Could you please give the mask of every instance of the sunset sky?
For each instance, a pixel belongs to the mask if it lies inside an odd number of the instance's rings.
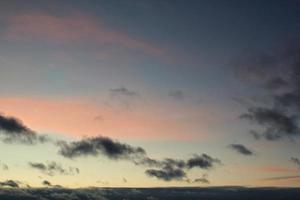
[[[22,187],[41,187],[58,185],[71,188],[88,187],[125,187],[210,186],[267,186],[300,187],[300,29],[300,4],[298,0],[251,1],[229,0],[225,1],[177,0],[26,0],[0,1],[0,185],[6,185],[8,180],[13,180]]]

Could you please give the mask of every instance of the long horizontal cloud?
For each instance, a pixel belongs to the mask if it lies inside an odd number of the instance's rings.
[[[30,162],[28,163],[31,168],[36,169],[50,176],[53,176],[57,174],[62,175],[70,175],[79,174],[79,169],[74,167],[63,168],[62,165],[56,162],[52,161],[45,164],[44,163],[36,162]]]
[[[247,113],[243,114],[241,118],[247,119],[263,128],[263,131],[252,130],[251,133],[256,139],[263,138],[270,140],[277,140],[285,138],[293,138],[300,135],[299,127],[300,105],[300,70],[299,66],[300,60],[300,42],[296,40],[293,44],[289,44],[273,50],[268,53],[249,55],[242,56],[237,62],[236,67],[239,77],[247,81],[257,87],[262,91],[267,102],[253,102],[261,105],[250,106]]]
[[[37,134],[32,130],[24,125],[19,119],[2,115],[0,115],[0,133],[3,137],[2,139],[6,142],[17,142],[21,143],[32,144],[40,142],[44,142],[48,140],[47,136],[45,135],[39,135]]]
[[[149,169],[145,171],[146,174],[151,177],[155,177],[162,180],[166,181],[177,180],[181,180],[186,177],[186,173],[181,169],[175,169],[171,167],[165,167],[162,169]]]
[[[112,159],[127,159],[144,156],[146,153],[144,149],[140,147],[134,147],[127,144],[118,142],[111,139],[107,137],[97,136],[99,137],[88,138],[68,143],[64,141],[59,142],[58,145],[60,148],[59,153],[63,156],[68,158],[72,158],[88,156],[96,156],[100,154]]]
[[[248,148],[245,146],[241,144],[230,144],[229,147],[239,153],[243,155],[250,156],[250,155],[254,155],[253,151],[252,151]]]
[[[123,32],[117,31],[110,28],[102,21],[101,22],[93,17],[85,14],[71,14],[63,17],[42,13],[25,13],[23,14],[18,14],[8,17],[6,21],[6,35],[8,39],[23,41],[33,40],[38,41],[47,41],[58,44],[74,44],[89,43],[95,45],[116,45],[131,49],[137,49],[153,55],[163,55],[163,50],[141,40],[136,39]]]
[[[300,175],[295,175],[297,176],[285,176],[273,177],[262,179],[265,180],[273,181],[276,180],[281,180],[296,179],[300,179]]]

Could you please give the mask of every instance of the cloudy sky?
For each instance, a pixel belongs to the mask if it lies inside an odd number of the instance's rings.
[[[23,187],[61,186],[74,188],[81,187],[149,187],[172,186],[219,186],[230,185],[253,186],[300,186],[300,120],[300,4],[297,0],[275,1],[248,1],[230,0],[226,1],[166,0],[162,1],[138,0],[117,1],[101,0],[51,0],[0,1],[0,148],[0,186]]]

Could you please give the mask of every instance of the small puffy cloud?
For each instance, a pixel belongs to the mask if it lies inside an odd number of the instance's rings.
[[[209,169],[214,167],[216,163],[217,164],[221,164],[221,161],[219,159],[215,158],[212,157],[206,154],[201,154],[203,155],[196,155],[188,160],[187,161],[187,166],[189,169],[194,168]]]
[[[248,156],[254,155],[253,151],[252,151],[248,148],[245,146],[241,144],[230,144],[229,147],[240,154]]]

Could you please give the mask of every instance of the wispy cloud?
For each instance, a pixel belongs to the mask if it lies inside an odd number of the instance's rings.
[[[141,99],[141,97],[139,93],[135,91],[123,86],[124,87],[114,88],[109,90],[109,101],[106,103],[111,106],[123,108],[127,109],[131,109],[136,102],[136,101]]]
[[[52,161],[45,164],[44,163],[36,162],[30,162],[28,163],[31,168],[36,169],[47,175],[52,176],[59,174],[60,175],[72,175],[79,174],[79,172],[80,172],[78,168],[72,167],[65,168],[60,164],[56,162]]]
[[[184,100],[185,96],[183,92],[184,91],[178,90],[173,90],[169,92],[169,96],[176,100],[180,101]]]
[[[261,179],[264,180],[270,181],[277,180],[281,180],[296,179],[300,179],[300,175],[295,175],[297,176],[284,176],[272,177]]]
[[[203,174],[201,178],[197,178],[193,180],[193,183],[198,183],[209,184],[210,182],[208,179],[208,175],[207,174]]]
[[[124,32],[117,31],[110,27],[102,20],[86,14],[80,13],[71,14],[66,16],[60,16],[43,13],[25,13],[21,14],[18,14],[8,17],[6,22],[6,35],[8,39],[20,41],[29,41],[27,40],[38,42],[48,41],[52,43],[61,44],[78,44],[89,43],[95,45],[115,45],[131,49],[135,49],[154,55],[162,55],[164,51],[142,40],[130,36]]]

